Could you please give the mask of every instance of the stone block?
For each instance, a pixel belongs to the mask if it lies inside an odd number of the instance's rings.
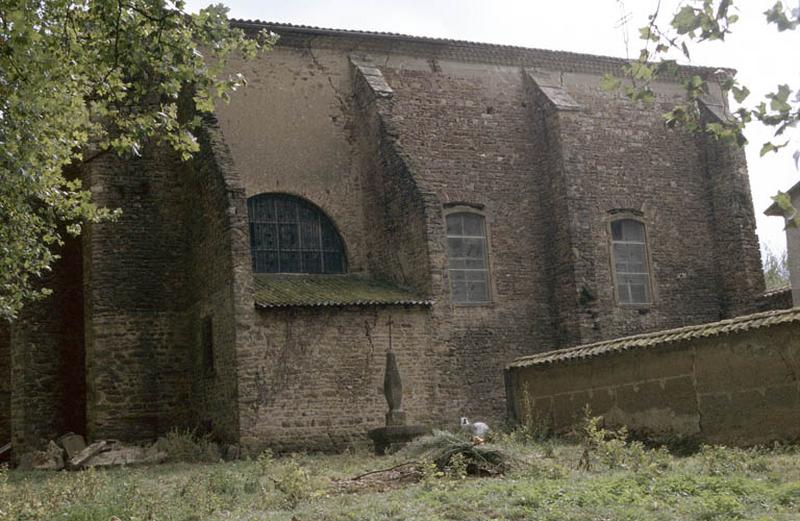
[[[87,447],[84,439],[82,436],[72,433],[68,433],[61,436],[58,441],[59,445],[64,448],[68,460],[70,460],[76,456]]]

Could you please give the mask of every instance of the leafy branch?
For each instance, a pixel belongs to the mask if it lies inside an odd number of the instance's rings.
[[[648,25],[641,28],[639,36],[645,42],[638,59],[624,67],[622,79],[607,74],[604,78],[601,86],[608,91],[621,89],[631,101],[651,103],[656,99],[650,85],[661,77],[677,77],[679,69],[675,60],[670,58],[670,51],[679,51],[687,60],[691,59],[690,46],[708,41],[725,41],[739,20],[734,0],[688,0],[683,2],[665,26],[659,21],[660,1],[648,19]],[[797,129],[800,118],[800,88],[794,88],[787,84],[781,84],[759,101],[749,104],[751,90],[737,80],[733,71],[717,71],[716,78],[724,96],[731,95],[739,106],[724,121],[702,122],[699,100],[710,92],[708,79],[694,73],[682,80],[685,91],[684,100],[663,114],[666,125],[671,128],[680,126],[694,132],[704,132],[720,140],[742,146],[748,143],[742,132],[748,124],[757,121],[773,130],[773,139],[763,144],[760,150],[760,156],[783,149],[792,141],[786,137],[789,132]],[[781,0],[777,0],[772,7],[763,12],[767,24],[773,26],[780,32],[796,30],[800,24],[800,7],[788,10]],[[773,198],[793,220],[795,213],[787,195],[780,193]],[[800,149],[792,153],[796,169],[800,161]]]
[[[195,134],[203,114],[213,111],[216,101],[225,99],[247,83],[241,74],[225,74],[226,64],[232,55],[251,57],[274,42],[274,35],[264,34],[252,39],[228,23],[226,7],[214,4],[195,14],[186,13],[184,0],[8,0],[0,3],[0,319],[14,319],[24,304],[49,294],[41,279],[51,270],[66,236],[79,234],[85,223],[113,219],[120,212],[96,206],[73,168],[110,152],[123,157],[139,156],[146,146],[166,146],[185,160],[199,149]],[[178,108],[183,96],[191,96],[197,116],[188,117]]]

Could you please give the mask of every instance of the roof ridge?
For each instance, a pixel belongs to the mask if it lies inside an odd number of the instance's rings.
[[[635,61],[630,59],[621,57],[560,50],[529,47],[507,44],[490,43],[450,38],[413,35],[402,33],[349,29],[339,29],[281,22],[273,22],[254,19],[245,19],[231,18],[230,22],[236,26],[258,26],[268,29],[283,29],[291,31],[334,36],[350,36],[372,38],[379,37],[421,43],[427,43],[485,50],[500,50],[520,52],[528,54],[546,54],[555,57],[567,57],[575,59],[591,59],[619,65],[623,65]],[[681,64],[680,68],[708,73],[713,73],[719,70],[733,70],[729,68]]]
[[[692,325],[656,331],[573,346],[526,356],[515,359],[509,366],[528,366],[576,358],[585,358],[611,351],[624,350],[633,347],[642,347],[701,337],[711,336],[751,328],[743,326],[755,321],[753,328],[780,323],[800,320],[800,307],[794,307],[780,310],[773,310],[744,315],[714,322]]]

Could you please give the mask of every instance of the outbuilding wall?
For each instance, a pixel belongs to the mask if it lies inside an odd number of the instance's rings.
[[[592,416],[602,416],[607,426],[626,426],[632,431],[662,441],[689,439],[717,444],[753,445],[778,440],[796,440],[800,435],[800,322],[795,321],[738,332],[606,353],[582,359],[529,366],[513,366],[508,369],[510,400],[513,413],[518,421],[559,431],[570,430],[582,423],[587,405]]]

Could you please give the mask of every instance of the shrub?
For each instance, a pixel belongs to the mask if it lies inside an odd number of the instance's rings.
[[[209,435],[198,436],[193,431],[173,429],[165,436],[158,439],[154,445],[154,448],[167,454],[167,460],[174,462],[215,462],[219,461],[221,456],[218,446],[211,440]]]
[[[631,441],[626,427],[615,429],[607,429],[600,426],[601,418],[597,417],[591,417],[588,412],[581,434],[583,451],[578,465],[578,469],[591,470],[595,462],[609,469],[644,470],[660,472],[668,469],[670,464],[670,453],[664,446],[649,450],[641,441]]]
[[[273,473],[271,477],[276,489],[281,493],[288,507],[293,509],[302,502],[312,498],[315,494],[316,490],[308,473],[297,461],[293,456],[284,463],[273,467]]]

